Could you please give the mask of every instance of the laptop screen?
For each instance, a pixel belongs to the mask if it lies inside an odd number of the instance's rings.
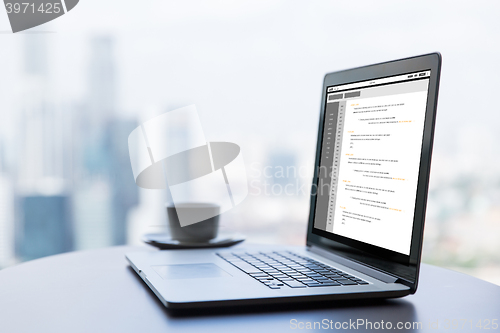
[[[335,240],[347,239],[378,247],[406,257],[410,254],[418,179],[430,76],[430,69],[416,72],[364,81],[327,87],[323,134],[320,155],[319,181],[316,196],[316,207],[313,232],[319,229],[321,234],[329,234]]]

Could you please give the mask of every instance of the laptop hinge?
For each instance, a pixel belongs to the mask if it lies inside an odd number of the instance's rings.
[[[355,262],[351,260],[341,257],[319,247],[313,245],[309,247],[308,246],[308,250],[314,253],[318,254],[343,265],[348,267],[386,283],[392,283],[397,282],[398,278],[380,271]]]

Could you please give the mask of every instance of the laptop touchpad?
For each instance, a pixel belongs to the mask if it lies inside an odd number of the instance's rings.
[[[169,265],[151,266],[163,279],[185,279],[206,278],[210,278],[227,277],[231,276],[231,275],[216,265],[212,263],[206,263],[202,264],[189,264]]]

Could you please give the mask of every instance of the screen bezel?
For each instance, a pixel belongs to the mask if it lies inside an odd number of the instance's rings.
[[[397,277],[401,283],[409,286],[412,293],[416,292],[421,254],[425,215],[430,169],[437,103],[441,64],[441,56],[438,52],[424,55],[334,72],[325,75],[322,93],[317,146],[315,160],[315,165],[310,204],[309,222],[307,233],[307,245],[319,247],[332,253],[341,256],[383,272]],[[320,164],[324,122],[324,116],[326,108],[327,87],[344,84],[370,80],[424,70],[431,70],[429,83],[420,162],[416,198],[413,228],[410,252],[409,256],[399,255],[395,252],[340,236],[314,228],[314,222],[316,207],[316,199],[315,190],[318,186],[319,177],[318,172]]]

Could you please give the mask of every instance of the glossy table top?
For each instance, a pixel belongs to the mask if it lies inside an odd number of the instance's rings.
[[[123,254],[134,251],[155,251],[149,247],[114,247],[98,250],[68,253],[24,263],[0,271],[0,332],[48,332],[52,333],[66,332],[258,332],[307,331],[308,324],[320,330],[352,329],[358,324],[356,332],[371,331],[376,328],[387,328],[390,323],[394,332],[398,323],[414,326],[410,331],[421,332],[443,330],[466,332],[500,332],[500,287],[464,274],[428,265],[422,265],[418,290],[416,294],[399,299],[375,301],[341,302],[333,304],[308,305],[281,307],[235,308],[227,310],[197,311],[186,313],[173,313],[166,309],[143,282],[128,265]]]

